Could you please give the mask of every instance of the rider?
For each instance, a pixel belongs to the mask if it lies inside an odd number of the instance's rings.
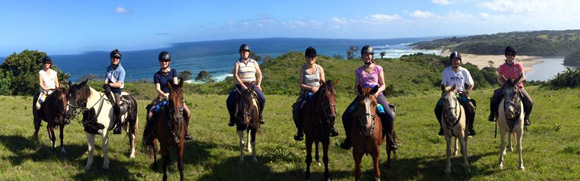
[[[115,123],[113,134],[121,134],[121,109],[120,105],[121,101],[121,93],[124,86],[125,74],[126,74],[124,69],[120,62],[122,56],[121,52],[117,49],[110,52],[110,58],[111,64],[107,67],[105,79],[103,87],[105,91],[105,93],[109,100],[113,104],[114,118],[114,125]],[[112,92],[114,99],[110,96]]]
[[[147,116],[147,120],[150,120],[154,113],[158,111],[159,107],[167,103],[166,101],[169,97],[170,90],[167,86],[167,81],[175,85],[179,84],[179,82],[177,74],[177,70],[169,67],[171,63],[171,57],[170,53],[166,51],[162,51],[158,57],[160,68],[154,75],[153,80],[154,78],[155,89],[159,96],[154,100],[150,109]],[[186,103],[182,104],[186,115],[185,121],[186,125],[185,134],[185,140],[191,140],[192,138],[188,132],[189,120],[191,116],[191,113]]]
[[[59,87],[59,82],[57,72],[52,69],[51,68],[52,64],[52,60],[49,56],[45,56],[42,60],[43,65],[43,69],[38,72],[39,73],[39,77],[40,93],[36,103],[36,109],[39,110],[41,106],[41,105],[45,100],[47,96],[51,94],[54,90],[55,89]]]
[[[317,54],[316,50],[312,47],[308,47],[305,51],[305,64],[301,68],[299,74],[299,79],[298,83],[301,89],[300,95],[296,103],[292,105],[292,110],[294,122],[298,130],[294,138],[297,141],[303,140],[303,123],[299,115],[301,115],[306,102],[311,100],[321,85],[325,82],[325,78],[324,69],[320,65],[316,64],[316,58]],[[330,137],[338,136],[338,133],[334,127],[334,122],[329,124],[330,128]]]
[[[395,114],[388,104],[386,98],[382,92],[386,89],[383,67],[376,64],[373,58],[374,53],[373,48],[369,45],[364,45],[361,51],[361,55],[364,65],[355,70],[355,82],[354,87],[356,92],[358,93],[357,88],[360,84],[363,88],[379,86],[378,90],[375,94],[378,104],[382,105],[384,111],[377,111],[383,125],[383,129],[387,134],[388,139],[390,139],[388,146],[394,149],[397,149],[399,145],[397,144],[393,134],[394,132],[394,128]],[[343,114],[342,118],[343,120],[343,125],[345,129],[346,138],[340,146],[344,149],[350,149],[351,145],[350,134],[350,129],[354,115],[352,111],[352,106],[356,105],[359,96],[357,96],[353,102],[349,105]]]
[[[474,120],[475,114],[475,100],[469,98],[469,93],[473,90],[474,82],[471,75],[469,71],[461,66],[462,61],[461,54],[456,51],[451,53],[450,57],[451,65],[443,70],[442,77],[442,84],[445,86],[451,86],[454,84],[457,86],[456,91],[459,97],[458,99],[461,104],[466,110],[466,118],[468,129],[468,135],[473,137],[476,133],[473,127]],[[437,103],[434,111],[440,125],[439,135],[443,135],[442,124],[441,119],[443,103],[441,98]],[[465,84],[469,85],[465,88]]]
[[[250,47],[246,44],[242,44],[239,49],[240,58],[236,61],[234,67],[233,72],[235,83],[235,87],[230,93],[226,101],[228,111],[230,115],[230,118],[228,126],[234,126],[235,111],[236,107],[235,103],[237,94],[235,90],[236,88],[239,89],[247,90],[249,86],[254,85],[254,91],[258,94],[259,108],[260,106],[259,112],[260,124],[264,124],[263,119],[263,112],[266,100],[261,87],[262,78],[262,74],[258,62],[250,57]]]
[[[497,112],[502,96],[504,82],[504,78],[507,79],[512,79],[514,80],[521,77],[521,78],[517,84],[520,88],[521,97],[523,102],[525,115],[524,122],[525,126],[530,126],[529,116],[532,110],[533,104],[532,99],[524,88],[523,82],[525,79],[525,75],[523,67],[519,62],[515,62],[516,50],[513,46],[508,46],[505,50],[505,55],[506,59],[504,64],[503,64],[497,69],[498,75],[497,79],[499,84],[503,86],[495,90],[493,95],[490,101],[490,114],[488,120],[493,122],[497,117]]]

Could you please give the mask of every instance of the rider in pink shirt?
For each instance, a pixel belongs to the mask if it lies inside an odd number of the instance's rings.
[[[515,80],[521,77],[518,84],[520,88],[520,91],[524,107],[525,116],[524,123],[526,126],[530,125],[529,116],[532,110],[533,104],[532,99],[524,88],[523,82],[525,79],[525,75],[523,67],[519,62],[515,62],[516,51],[514,47],[508,46],[505,50],[506,61],[498,69],[498,82],[502,87],[494,91],[494,94],[490,101],[490,114],[488,120],[492,121],[496,120],[498,107],[502,97],[502,90],[503,86],[504,82],[504,78],[509,80],[510,79]]]

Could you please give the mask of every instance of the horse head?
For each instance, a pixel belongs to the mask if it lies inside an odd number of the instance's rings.
[[[236,113],[237,123],[245,125],[249,125],[254,119],[260,119],[255,116],[259,116],[253,114],[255,111],[257,104],[255,101],[254,95],[255,95],[254,91],[254,87],[255,86],[251,85],[246,89],[240,89],[236,88],[237,96],[237,108]]]
[[[56,88],[46,99],[46,101],[45,106],[54,117],[55,118],[55,122],[60,123],[64,123],[67,118],[66,116],[67,106],[67,90],[64,88]]]
[[[504,80],[503,91],[502,93],[504,101],[504,111],[508,120],[512,120],[517,118],[521,113],[520,114],[520,109],[521,103],[519,82],[521,79],[521,75],[520,78],[514,80],[512,79],[507,80],[506,78],[502,76]]]
[[[447,122],[447,125],[451,125],[457,120],[459,120],[460,114],[460,110],[461,106],[456,96],[456,88],[457,88],[455,84],[454,85],[450,87],[446,87],[446,86],[442,84],[441,87],[442,92],[441,97],[443,104],[443,113],[442,115],[444,119],[441,119],[446,122]]]
[[[86,107],[87,100],[90,95],[90,88],[87,84],[88,79],[78,84],[74,84],[69,81],[69,89],[67,94],[66,92],[66,96],[67,102],[65,105],[67,106],[66,117],[67,119],[71,119],[75,117],[78,113],[78,109],[81,109]]]
[[[167,82],[167,87],[169,88],[170,92],[168,99],[168,104],[167,106],[170,120],[178,124],[170,124],[172,130],[176,130],[178,134],[180,131],[181,133],[181,126],[180,128],[181,122],[182,124],[184,120],[183,113],[184,107],[183,103],[183,99],[184,97],[182,89],[181,89],[183,85],[183,79],[181,79],[178,84],[179,85],[174,85],[173,83],[169,82]]]
[[[335,120],[337,115],[336,110],[336,90],[335,88],[338,83],[338,80],[334,81],[330,80],[328,80],[320,86],[320,88],[316,94],[315,96],[317,99],[316,103],[320,103],[318,109],[317,107],[317,111],[321,109],[321,112],[323,112],[326,119],[334,121]]]
[[[379,86],[376,86],[372,89],[368,87],[363,89],[360,84],[357,88],[359,95],[357,103],[357,109],[355,112],[355,117],[361,127],[360,128],[360,133],[365,136],[369,136],[373,134],[375,127],[375,123],[379,118],[377,115],[377,98],[375,94],[378,90]]]

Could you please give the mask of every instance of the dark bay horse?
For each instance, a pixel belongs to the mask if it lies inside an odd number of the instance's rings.
[[[239,137],[240,155],[240,164],[243,164],[244,160],[244,144],[246,147],[246,151],[252,151],[252,161],[257,163],[255,142],[256,136],[260,126],[259,119],[259,104],[253,85],[249,85],[248,89],[242,90],[236,88],[237,96],[236,106],[235,121],[237,133]],[[244,143],[244,130],[247,132],[247,141],[248,142]]]
[[[148,146],[152,151],[154,161],[153,165],[153,169],[157,170],[157,144],[154,139],[159,140],[161,153],[163,160],[163,180],[167,180],[167,168],[171,161],[170,160],[169,147],[175,147],[178,155],[178,167],[180,174],[180,180],[184,180],[184,173],[183,171],[184,167],[183,162],[184,142],[185,132],[187,128],[186,126],[183,107],[183,101],[184,95],[182,90],[183,80],[180,80],[179,84],[176,86],[169,82],[166,83],[170,91],[167,106],[160,109],[154,115],[151,122],[147,124],[156,124],[151,133],[143,133],[146,134],[150,134],[153,139],[152,144]]]
[[[32,106],[32,110],[34,119],[34,123],[35,131],[33,135],[33,139],[38,140],[38,134],[41,124],[41,120],[47,121],[47,129],[50,141],[51,141],[53,151],[55,148],[56,136],[53,130],[57,127],[61,128],[59,138],[60,136],[61,153],[65,154],[66,152],[63,143],[63,137],[64,139],[63,131],[65,126],[69,123],[65,115],[67,108],[67,90],[63,88],[58,88],[53,91],[53,93],[47,96],[39,111],[35,108],[35,104],[39,97],[38,93],[33,99]]]
[[[315,153],[315,160],[319,163],[318,143],[321,142],[323,146],[323,160],[325,168],[325,176],[326,180],[330,180],[330,176],[328,168],[328,151],[330,139],[330,123],[335,121],[336,115],[336,90],[335,88],[339,81],[333,81],[329,80],[322,84],[319,89],[315,94],[313,98],[306,106],[306,108],[301,116],[302,120],[304,123],[304,132],[306,136],[306,154],[307,152],[306,160],[307,166],[305,176],[308,181],[310,177],[310,166],[312,162],[312,144],[314,143],[316,148]]]
[[[501,138],[500,149],[499,168],[503,170],[503,162],[506,151],[505,138],[507,133],[508,144],[508,148],[511,152],[512,148],[511,134],[515,134],[515,138],[517,143],[517,150],[519,157],[518,161],[520,170],[524,170],[525,168],[523,164],[522,153],[522,147],[521,143],[524,130],[524,108],[522,100],[520,94],[519,86],[517,85],[521,77],[515,80],[506,80],[503,76],[502,78],[504,79],[503,92],[502,91],[503,98],[500,103],[498,109],[498,117],[497,124],[499,125]]]
[[[359,95],[357,102],[357,107],[354,116],[353,125],[351,126],[350,135],[352,139],[353,156],[355,161],[355,180],[360,180],[361,176],[361,166],[362,156],[365,154],[370,154],[373,160],[375,180],[380,180],[379,158],[380,154],[380,144],[387,138],[383,132],[383,126],[380,118],[377,114],[377,99],[375,95],[379,88],[377,85],[373,88],[363,88],[359,85],[357,88]]]
[[[108,132],[114,127],[114,116],[112,103],[107,98],[105,94],[97,91],[89,86],[86,80],[78,84],[71,84],[67,95],[68,103],[67,117],[71,119],[82,113],[83,115],[82,121],[86,135],[88,144],[88,155],[85,170],[87,170],[91,167],[93,160],[95,145],[94,146],[95,135],[97,134],[102,136],[102,145],[104,161],[102,168],[109,169],[108,146]],[[123,93],[121,106],[127,107],[126,112],[122,113],[121,118],[121,124],[129,135],[129,142],[131,146],[130,153],[130,159],[135,157],[136,136],[138,125],[137,103],[134,97],[124,92]]]

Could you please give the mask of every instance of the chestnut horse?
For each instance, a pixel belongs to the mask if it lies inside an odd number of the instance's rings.
[[[156,124],[151,133],[150,133],[153,139],[152,145],[147,145],[152,151],[154,159],[153,168],[157,170],[157,143],[153,140],[157,139],[160,144],[160,149],[163,160],[163,180],[167,180],[167,168],[170,162],[169,146],[175,147],[178,155],[178,167],[180,174],[180,180],[185,180],[183,171],[184,167],[183,162],[184,142],[185,132],[187,129],[183,112],[183,101],[184,95],[182,90],[183,80],[180,80],[179,84],[175,87],[171,82],[167,82],[167,86],[170,91],[167,106],[163,107],[157,112],[154,115],[151,122],[146,122],[149,124]]]
[[[306,136],[306,154],[307,152],[306,160],[307,166],[305,175],[307,180],[310,178],[310,166],[312,162],[312,144],[314,143],[316,148],[315,155],[315,160],[319,163],[318,143],[321,142],[323,146],[323,160],[325,168],[325,176],[326,180],[330,180],[330,177],[328,167],[328,151],[330,139],[330,124],[333,123],[336,117],[336,90],[335,88],[338,83],[338,80],[333,82],[329,80],[321,86],[307,105],[303,112],[302,119],[304,127],[304,132]]]
[[[519,155],[518,161],[520,170],[524,170],[522,155],[522,148],[521,144],[522,138],[524,131],[524,107],[520,96],[520,92],[519,87],[517,84],[521,78],[514,80],[504,80],[503,91],[503,99],[500,103],[498,109],[498,118],[497,122],[499,126],[500,130],[501,140],[500,149],[499,168],[503,169],[503,158],[506,153],[505,142],[505,137],[507,132],[508,140],[508,145],[510,152],[512,149],[511,134],[515,134],[515,138],[517,143],[517,151]]]
[[[57,127],[61,128],[60,129],[60,139],[61,153],[65,154],[66,152],[63,143],[63,137],[64,139],[63,131],[65,126],[70,123],[65,116],[67,107],[67,100],[66,96],[67,90],[63,88],[58,88],[53,91],[53,93],[47,96],[39,111],[35,108],[35,104],[39,97],[38,93],[33,99],[32,106],[32,110],[34,119],[34,123],[35,131],[33,135],[33,139],[38,140],[38,134],[41,124],[41,120],[47,121],[47,129],[50,141],[51,141],[53,151],[55,147],[56,136],[53,130]]]
[[[465,165],[467,168],[467,172],[470,172],[469,163],[468,164],[467,146],[468,136],[466,126],[466,111],[460,103],[456,96],[456,86],[454,83],[452,87],[446,87],[442,84],[441,87],[442,91],[441,98],[443,102],[443,111],[441,115],[441,123],[444,133],[447,146],[446,152],[447,160],[446,167],[444,171],[447,174],[451,173],[451,150],[452,138],[455,142],[453,156],[457,155],[457,144],[459,143],[461,147],[461,151],[463,156]]]
[[[378,90],[379,86],[375,86],[374,88],[363,88],[359,85],[357,89],[359,96],[357,99],[357,107],[354,113],[354,117],[350,132],[351,140],[353,151],[353,155],[355,162],[355,180],[360,180],[361,176],[361,162],[364,154],[370,154],[373,160],[375,180],[380,180],[379,158],[380,154],[380,144],[387,138],[383,132],[383,126],[380,118],[377,114],[377,99],[375,94]],[[390,160],[390,152],[388,148],[389,158]]]
[[[94,141],[97,134],[102,136],[102,145],[104,161],[102,166],[105,170],[109,168],[108,147],[109,130],[113,129],[114,123],[113,105],[107,98],[106,93],[99,92],[90,87],[86,80],[78,84],[71,84],[67,95],[68,103],[67,116],[71,119],[82,113],[83,115],[83,124],[88,144],[88,155],[85,170],[90,170],[93,160],[95,146]],[[131,146],[129,158],[135,158],[136,135],[138,123],[137,110],[137,103],[134,97],[124,92],[123,91],[121,107],[127,107],[127,111],[121,115],[121,124],[129,135],[129,142]]]
[[[256,136],[260,126],[259,119],[259,104],[253,85],[249,85],[248,89],[242,90],[236,88],[235,90],[237,93],[235,120],[236,127],[237,133],[239,137],[240,155],[240,164],[244,164],[244,146],[246,147],[246,151],[252,151],[252,161],[257,163],[255,142]],[[244,143],[244,131],[247,131],[247,143]]]

